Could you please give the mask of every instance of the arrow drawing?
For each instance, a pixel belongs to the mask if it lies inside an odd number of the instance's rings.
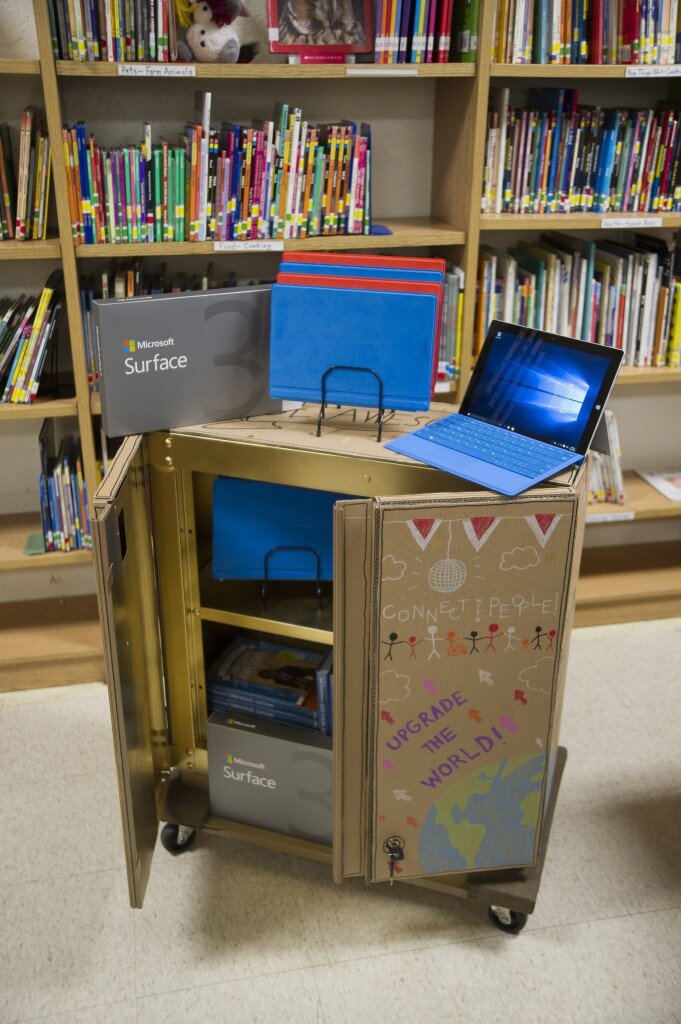
[[[437,697],[437,690],[435,685],[432,680],[428,679],[423,679],[423,687],[431,693],[433,697]]]
[[[514,734],[518,732],[518,729],[513,721],[510,717],[506,716],[502,716],[499,720],[502,727],[509,733]]]
[[[389,712],[384,710],[380,714],[381,719],[391,725],[395,724],[394,723],[394,719]]]
[[[384,759],[380,762],[383,767],[393,771],[395,770],[395,765],[390,760]]]
[[[413,799],[405,790],[394,789],[393,792],[395,798],[399,800],[410,801]]]
[[[525,697],[524,691],[516,688],[514,698],[516,701],[520,701],[523,705],[527,705],[527,700]]]
[[[413,827],[419,827],[418,823],[416,819],[412,817],[408,817],[405,822]]]
[[[490,672],[480,669],[479,671],[478,669],[479,679],[480,682],[490,686],[493,685],[494,681]]]
[[[475,709],[470,709],[468,713],[469,717],[478,723],[482,722],[483,720],[480,712]]]

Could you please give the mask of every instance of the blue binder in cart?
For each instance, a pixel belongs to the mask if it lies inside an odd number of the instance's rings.
[[[441,271],[433,269],[420,269],[404,268],[396,266],[386,267],[361,264],[356,265],[347,263],[339,264],[323,262],[318,263],[298,262],[289,259],[281,263],[281,270],[289,274],[294,273],[322,276],[364,278],[378,280],[383,279],[397,281],[444,284],[444,275]]]
[[[262,580],[317,580],[318,565],[314,552],[319,558],[319,580],[331,580],[333,576],[333,506],[336,501],[349,498],[347,494],[335,493],[228,477],[216,479],[213,488],[213,577],[217,579]]]
[[[322,379],[326,371],[335,366],[370,368],[384,382],[383,408],[415,411],[429,409],[437,325],[437,299],[433,294],[337,287],[319,287],[300,284],[274,284],[272,291],[270,366],[270,397],[317,402],[322,401]],[[328,375],[325,398],[328,403],[378,407],[378,382],[372,374],[338,370]]]

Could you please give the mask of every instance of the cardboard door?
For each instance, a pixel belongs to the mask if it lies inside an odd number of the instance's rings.
[[[158,808],[163,768],[167,768],[166,731],[160,637],[149,500],[141,436],[125,439],[95,497],[93,529],[97,587],[105,654],[131,906],[142,907],[158,830]]]
[[[367,635],[342,633],[343,699],[347,706],[349,692],[362,699],[356,678],[348,679],[348,661],[354,644],[366,644],[364,699],[366,707],[366,743],[358,734],[357,712],[344,726],[354,732],[354,751],[364,750],[366,802],[359,828],[366,848],[363,866],[369,881],[384,881],[390,877],[388,843],[399,839],[402,859],[394,862],[395,878],[479,872],[534,864],[551,771],[552,726],[560,704],[564,634],[571,621],[576,565],[572,571],[580,536],[579,495],[569,487],[533,491],[509,501],[487,493],[377,499],[366,510],[364,538],[356,537],[358,552],[363,543],[371,565],[360,563],[351,572],[364,576]],[[358,863],[347,834],[352,826],[348,816],[343,823],[344,871]],[[346,775],[352,758],[353,736],[337,736]],[[345,512],[346,532],[359,511]],[[355,604],[342,596],[347,609]]]

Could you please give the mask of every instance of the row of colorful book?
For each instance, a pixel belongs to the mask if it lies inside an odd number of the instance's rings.
[[[0,123],[0,190],[2,197],[0,204],[0,240],[41,240],[46,238],[51,176],[50,143],[43,121],[38,119],[33,107],[29,106],[21,112],[18,160],[14,163],[9,125],[5,122]]]
[[[371,133],[369,125],[352,122],[314,126],[303,119],[302,110],[278,103],[274,119],[250,128],[224,123],[221,129],[210,128],[210,92],[200,98],[200,120],[187,124],[177,144],[153,144],[150,124],[144,126],[144,142],[126,147],[107,149],[97,145],[92,134],[88,140],[84,123],[62,130],[74,243],[137,243],[165,241],[221,241],[370,233],[371,220]]]
[[[113,299],[122,300],[134,297],[267,283],[261,277],[239,277],[233,271],[225,275],[216,264],[210,263],[200,272],[175,271],[169,274],[165,262],[156,269],[140,257],[133,260],[113,260],[98,274],[80,275],[80,297],[88,379],[91,391],[99,391],[100,373],[96,358],[95,332],[93,302],[98,299]]]
[[[476,323],[475,352],[480,350],[489,322],[499,319],[621,349],[629,366],[681,366],[681,253],[675,242],[636,233],[632,245],[572,238],[562,233],[542,234],[536,243],[522,241],[504,252],[484,247],[480,250]]]
[[[477,57],[478,22],[480,7],[480,0],[389,0],[376,0],[375,62],[381,64],[414,63],[476,62]]]
[[[56,59],[68,59],[82,61],[168,61],[177,57],[175,0],[68,0],[47,0],[51,27],[53,51]]]
[[[0,298],[0,384],[3,388],[1,401],[6,403],[27,404],[35,400],[48,353],[56,346],[56,333],[64,300],[60,288],[62,281],[62,271],[54,271],[48,278],[40,296],[21,295],[14,298]]]
[[[681,11],[677,0],[497,0],[492,53],[492,59],[498,63],[573,64],[617,64],[670,65],[679,60],[680,42],[677,38],[681,25]]]
[[[41,470],[39,483],[42,526],[45,551],[67,551],[92,548],[92,535],[88,507],[88,497],[83,471],[83,464],[79,437],[68,420],[49,418],[44,421],[39,436]]]
[[[679,110],[665,106],[658,109],[628,109],[579,106],[577,89],[533,89],[528,108],[510,107],[508,89],[493,91],[488,123],[481,212],[535,213],[614,212],[667,212],[681,210],[681,138]]]
[[[623,504],[626,499],[621,461],[621,448],[617,421],[614,413],[607,408],[604,412],[604,421],[610,450],[609,454],[591,451],[589,455],[587,482],[587,499],[589,503],[610,503]]]
[[[332,649],[304,650],[237,635],[207,671],[208,712],[239,713],[285,725],[309,728],[323,735],[332,735]]]

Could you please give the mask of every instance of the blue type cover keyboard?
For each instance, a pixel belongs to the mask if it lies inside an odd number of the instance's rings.
[[[551,445],[515,432],[503,429],[485,422],[456,413],[416,431],[413,435],[435,443],[441,446],[528,478],[535,478],[555,470],[560,450]]]

